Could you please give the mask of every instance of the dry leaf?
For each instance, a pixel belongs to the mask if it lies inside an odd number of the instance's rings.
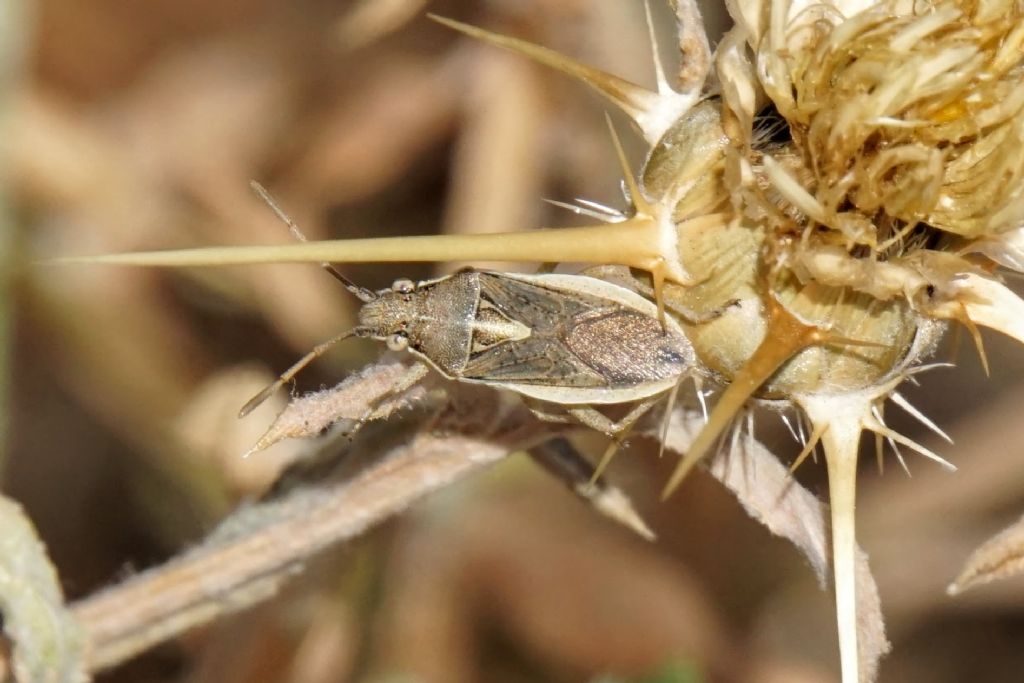
[[[0,617],[4,633],[13,643],[12,667],[17,681],[28,683],[78,683],[87,680],[82,659],[83,639],[78,625],[66,608],[56,572],[48,557],[44,546],[20,506],[9,499],[0,497],[0,574]]]
[[[519,401],[507,401],[487,389],[462,388],[461,395],[424,431],[420,421],[391,422],[372,433],[364,431],[348,453],[353,463],[373,461],[356,475],[290,491],[284,497],[243,507],[227,519],[199,545],[166,563],[75,603],[74,612],[89,638],[89,666],[93,671],[108,668],[187,630],[271,597],[285,580],[301,570],[310,556],[359,535],[384,519],[402,511],[423,496],[504,458],[508,453],[533,446],[537,438],[544,438],[544,429]],[[473,432],[465,427],[472,424],[488,426]],[[394,447],[381,446],[391,440]]]
[[[949,595],[957,595],[968,589],[999,579],[1011,577],[1024,571],[1024,516],[1022,518],[984,543],[969,557],[963,571],[947,589]]]
[[[426,396],[426,388],[414,386],[429,373],[425,365],[406,359],[391,358],[365,368],[331,389],[304,394],[293,399],[254,446],[248,451],[247,455],[263,450],[284,439],[317,436],[340,420],[364,421],[385,418],[400,409],[414,405]]]
[[[774,533],[792,542],[808,559],[823,587],[826,583],[831,563],[829,535],[826,526],[826,508],[820,501],[793,479],[778,459],[750,436],[737,436],[709,462],[708,471],[735,494],[747,513]],[[891,646],[886,637],[878,589],[869,567],[866,553],[858,548],[856,569],[857,583],[859,653],[863,680],[875,680],[879,659],[889,651]],[[683,454],[704,425],[704,419],[698,414],[677,410],[671,415],[664,447]]]
[[[817,498],[793,479],[779,460],[751,437],[734,440],[733,447],[723,449],[708,465],[709,472],[735,494],[748,514],[768,528],[771,532],[788,540],[798,547],[809,561],[822,587],[826,585],[830,565],[828,539],[823,505]],[[690,443],[704,426],[703,418],[699,415],[676,410],[671,416],[665,442],[665,448],[678,453],[685,453]]]

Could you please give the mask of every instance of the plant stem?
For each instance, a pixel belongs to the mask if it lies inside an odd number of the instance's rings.
[[[199,547],[170,562],[73,604],[71,609],[87,635],[87,668],[92,672],[104,670],[189,629],[269,598],[289,576],[301,571],[305,560],[330,546],[356,536],[386,518],[401,511],[421,497],[500,460],[526,439],[522,427],[529,423],[531,432],[540,431],[528,415],[524,421],[522,411],[505,416],[499,431],[483,436],[467,436],[451,432],[419,432],[391,449],[355,477],[344,482],[294,490],[285,499],[253,505],[233,515]],[[363,451],[372,451],[380,439],[361,439]]]
[[[0,3],[0,480],[4,469],[8,437],[10,370],[11,366],[13,273],[15,261],[15,227],[9,204],[9,196],[7,191],[9,170],[4,162],[8,156],[2,148],[7,138],[7,120],[10,115],[10,102],[22,77],[26,40],[31,28],[26,4],[16,0]]]
[[[844,415],[830,422],[822,437],[828,468],[831,514],[831,526],[837,622],[842,678],[843,683],[860,683],[858,635],[857,581],[856,574],[857,549],[855,533],[856,483],[858,450],[861,425],[859,420]]]

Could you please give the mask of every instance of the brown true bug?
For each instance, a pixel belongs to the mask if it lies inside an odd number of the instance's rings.
[[[594,277],[560,273],[516,274],[469,270],[417,283],[407,279],[396,280],[392,287],[375,292],[352,283],[329,264],[322,264],[362,302],[357,326],[312,350],[242,408],[241,415],[246,415],[305,366],[337,342],[348,337],[367,337],[385,341],[391,350],[409,350],[449,379],[508,389],[534,400],[563,406],[576,420],[615,437],[598,470],[598,475],[614,453],[620,438],[658,399],[671,392],[694,369],[694,351],[678,323],[670,318],[660,322],[656,305],[630,289]],[[616,423],[592,406],[633,403],[637,404]],[[259,185],[253,186],[298,239],[304,239],[298,228]],[[544,419],[559,419],[536,407],[535,412]]]

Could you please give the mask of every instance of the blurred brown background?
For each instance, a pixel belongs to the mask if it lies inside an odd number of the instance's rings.
[[[290,444],[246,460],[240,458],[275,412],[272,404],[241,422],[234,418],[240,404],[309,347],[352,323],[353,299],[314,266],[245,267],[177,272],[32,265],[47,256],[203,245],[285,243],[288,233],[248,190],[250,178],[263,182],[312,238],[517,229],[572,224],[575,218],[540,201],[581,196],[620,206],[619,174],[604,127],[604,105],[581,87],[500,50],[475,44],[425,19],[427,10],[533,40],[640,83],[653,82],[642,4],[631,0],[387,0],[337,1],[5,0],[0,18],[3,142],[0,321],[3,491],[25,504],[46,540],[71,599],[171,556],[203,534],[241,500],[260,494],[289,455]],[[509,683],[535,681],[816,683],[837,680],[831,601],[796,551],[747,518],[731,496],[707,476],[697,475],[666,505],[655,501],[668,465],[639,441],[618,458],[610,476],[633,496],[660,539],[652,546],[597,517],[529,462],[513,458],[488,475],[451,488],[354,544],[326,555],[274,602],[187,636],[101,677],[100,681]],[[1005,581],[952,600],[943,591],[971,550],[1024,511],[1024,352],[992,336],[986,338],[995,377],[985,379],[967,339],[956,354],[960,368],[927,373],[907,395],[958,440],[953,448],[920,436],[962,468],[955,476],[912,456],[910,479],[889,459],[884,478],[866,457],[859,506],[860,536],[878,578],[894,652],[883,663],[881,681],[1016,681],[1024,670],[1024,579]],[[330,384],[378,354],[378,345],[347,342],[300,376],[300,389]],[[429,266],[346,267],[352,279],[371,287],[432,274]],[[773,419],[761,419],[758,432],[787,463],[799,450]],[[824,492],[822,469],[808,464],[799,475],[814,490]],[[657,5],[664,54],[672,56],[669,16]],[[713,38],[726,24],[720,7],[708,5]],[[921,430],[893,410],[894,423],[912,435]]]

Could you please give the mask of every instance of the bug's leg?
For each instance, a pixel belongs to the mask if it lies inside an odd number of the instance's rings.
[[[571,406],[566,411],[574,418],[586,426],[611,436],[618,434],[629,429],[663,397],[661,395],[645,399],[635,404],[626,415],[616,421],[612,420],[596,409],[589,406]]]
[[[532,414],[540,420],[544,422],[559,424],[567,424],[573,422],[572,417],[563,412],[552,412],[547,408],[548,404],[524,397],[525,404]]]
[[[597,481],[606,469],[637,421],[645,414],[660,400],[660,396],[646,399],[638,403],[623,417],[617,421],[613,421],[596,409],[587,406],[571,407],[568,412],[584,425],[607,434],[611,437],[611,441],[604,453],[591,479],[592,483]]]
[[[610,436],[615,434],[617,423],[599,411],[589,406],[577,406],[567,408],[567,412],[577,421],[587,427]]]
[[[578,274],[603,280],[620,286],[636,293],[641,293],[641,282],[633,277],[631,271],[628,267],[615,265],[599,265],[586,268]]]
[[[654,540],[655,535],[636,511],[628,497],[619,489],[601,479],[593,481],[594,468],[586,458],[564,437],[555,437],[531,449],[528,454],[546,470],[564,482],[577,495],[603,515],[635,532],[647,540]]]
[[[739,299],[734,299],[707,311],[698,311],[681,305],[676,301],[666,301],[667,309],[687,323],[693,325],[699,325],[711,322],[722,316],[731,308],[739,304]],[[640,279],[629,277],[629,281],[625,282],[620,270],[616,271],[617,267],[598,266],[586,269],[582,274],[591,275],[631,289],[649,298],[658,296],[655,287]]]

